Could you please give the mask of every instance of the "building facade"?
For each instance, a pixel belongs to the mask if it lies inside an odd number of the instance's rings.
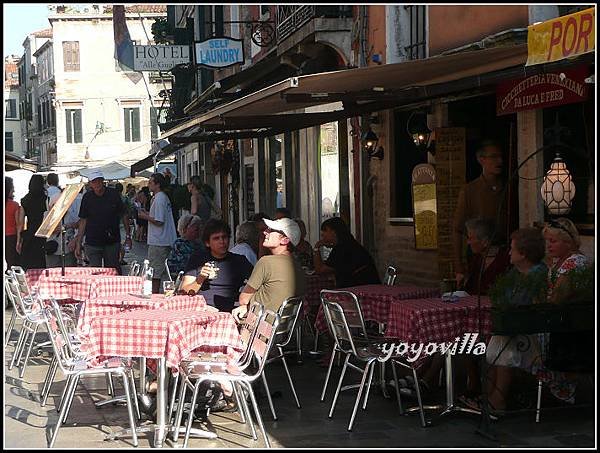
[[[19,57],[13,55],[5,58],[4,65],[4,100],[5,105],[4,122],[5,135],[4,136],[4,147],[5,151],[10,152],[22,157],[24,156],[24,152],[21,138],[20,119],[20,100],[19,91],[18,68]]]

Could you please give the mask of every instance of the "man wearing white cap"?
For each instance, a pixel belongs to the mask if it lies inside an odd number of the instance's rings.
[[[81,256],[81,248],[83,236],[85,236],[85,252],[92,267],[115,267],[120,273],[119,254],[121,242],[119,223],[119,219],[122,219],[126,233],[126,241],[131,247],[131,240],[128,214],[120,195],[115,189],[104,186],[104,176],[100,170],[94,169],[90,173],[88,178],[90,182],[91,191],[86,192],[83,196],[79,213],[80,221],[75,248],[75,255],[79,260]]]
[[[306,283],[304,272],[292,255],[294,248],[299,243],[301,234],[298,224],[290,218],[283,218],[278,220],[263,219],[268,228],[264,232],[264,239],[263,246],[271,250],[271,255],[264,256],[259,259],[239,299],[240,306],[232,311],[233,316],[238,320],[245,316],[248,304],[253,301],[261,302],[267,309],[277,312],[282,302],[289,297],[301,296],[305,294]]]

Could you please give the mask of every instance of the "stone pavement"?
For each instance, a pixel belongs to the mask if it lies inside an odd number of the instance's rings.
[[[476,433],[480,417],[466,414],[453,414],[436,421],[429,428],[421,428],[417,413],[400,416],[394,399],[385,400],[377,387],[372,390],[366,411],[358,410],[353,432],[347,432],[347,426],[356,394],[354,390],[341,393],[333,419],[327,417],[332,397],[334,384],[330,384],[325,404],[318,401],[327,370],[318,366],[313,356],[306,354],[301,365],[291,357],[289,363],[303,409],[296,409],[282,366],[277,362],[268,366],[267,373],[272,393],[281,393],[280,397],[273,399],[279,420],[273,421],[265,396],[257,398],[272,447],[329,448],[476,447],[480,448],[517,447],[574,448],[595,446],[595,407],[551,408],[543,406],[541,423],[536,424],[534,411],[518,412],[509,415],[491,425],[497,440],[491,440]],[[59,370],[46,407],[39,406],[39,395],[51,356],[47,352],[31,360],[23,379],[18,378],[18,369],[8,370],[17,335],[15,331],[4,355],[5,372],[4,393],[5,397],[4,444],[5,448],[44,448],[57,420],[55,405],[59,400],[66,379]],[[127,411],[124,405],[112,405],[96,408],[93,403],[108,398],[104,378],[83,378],[79,385],[67,424],[61,428],[56,444],[56,448],[132,448],[131,439],[105,440],[106,435],[128,425]],[[237,413],[214,413],[209,416],[209,428],[218,434],[218,440],[190,439],[189,448],[263,448],[263,442],[260,436],[258,442],[251,439],[248,426],[240,424]],[[151,447],[152,437],[148,434],[140,434],[138,448]],[[345,382],[359,382],[359,375],[349,370]],[[439,390],[427,403],[443,401],[443,391]],[[414,400],[403,398],[404,407],[414,404]],[[333,376],[336,382],[340,368],[335,369]],[[5,327],[11,312],[5,311]],[[173,447],[173,443],[168,439],[164,447]],[[120,386],[115,378],[117,393]],[[434,414],[427,412],[428,419]]]

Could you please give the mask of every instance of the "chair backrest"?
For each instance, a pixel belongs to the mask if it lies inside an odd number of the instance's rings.
[[[173,281],[170,271],[168,263],[168,258],[166,258],[164,262],[165,267],[167,275],[169,279],[169,281]]]
[[[336,302],[325,300],[323,302],[323,308],[326,314],[326,319],[330,330],[333,336],[337,346],[341,352],[357,354],[356,348],[354,342],[354,338],[351,332],[345,312],[341,305]]]
[[[31,299],[31,291],[27,282],[27,281],[24,269],[20,266],[11,266],[9,273],[13,276],[18,284],[20,293],[27,299]]]
[[[27,309],[24,303],[20,290],[19,286],[13,275],[5,275],[4,281],[5,289],[7,295],[9,299],[12,304],[16,314],[19,318],[24,319],[27,314]]]
[[[140,269],[140,264],[135,260],[130,263],[129,276],[138,276],[141,268]]]
[[[322,303],[323,305],[325,301],[338,303],[344,310],[347,323],[354,336],[361,338],[368,339],[368,336],[362,313],[358,299],[356,295],[350,291],[330,290],[321,290],[320,294]],[[325,311],[325,316],[327,320],[327,312]]]
[[[71,369],[77,360],[71,344],[69,332],[63,319],[61,311],[55,299],[51,298],[46,303],[44,310],[46,317],[46,322],[48,333],[50,339],[59,365],[63,373],[67,374],[71,374]]]
[[[280,347],[286,346],[290,341],[294,334],[296,324],[302,308],[303,302],[301,297],[291,297],[284,300],[278,311],[280,319],[279,325],[276,334],[275,344]]]
[[[388,267],[384,276],[383,283],[384,285],[393,286],[397,276],[397,271],[395,267],[390,265]]]
[[[252,352],[252,356],[256,358],[257,364],[256,372],[250,378],[254,379],[262,374],[265,364],[272,346],[273,346],[280,319],[278,314],[270,310],[265,310],[259,319],[255,335],[251,342],[250,349]]]
[[[257,330],[260,318],[263,315],[264,307],[260,302],[252,302],[249,306],[246,316],[240,326],[240,334],[245,350],[238,362],[241,366],[249,361],[252,357],[251,344]]]

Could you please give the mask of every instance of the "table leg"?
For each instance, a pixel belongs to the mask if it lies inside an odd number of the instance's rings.
[[[453,387],[453,379],[452,358],[452,354],[449,352],[447,352],[445,360],[446,376],[446,406],[442,412],[437,417],[441,417],[449,413],[456,412],[461,412],[470,413],[478,415],[481,415],[481,411],[456,405],[454,402]]]

